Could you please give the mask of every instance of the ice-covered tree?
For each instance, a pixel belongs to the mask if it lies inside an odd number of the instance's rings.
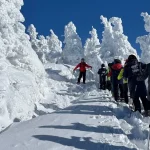
[[[140,47],[142,51],[141,58],[141,60],[145,63],[150,63],[150,15],[147,13],[141,13],[141,15],[144,19],[145,25],[145,29],[148,33],[147,35],[141,36],[136,39],[136,42],[140,44]]]
[[[47,56],[48,61],[52,63],[58,63],[62,62],[62,42],[58,39],[58,35],[57,37],[56,34],[52,31],[54,30],[50,30],[51,34],[50,37],[47,37],[48,42],[48,46],[49,52]]]
[[[68,63],[74,65],[77,63],[79,63],[81,58],[84,56],[84,53],[81,40],[78,34],[77,34],[75,25],[71,22],[69,24],[65,26],[64,36],[65,36],[64,44],[65,44],[63,51],[63,59],[64,63]]]
[[[12,122],[16,117],[18,121],[19,120],[24,120],[32,118],[34,113],[35,103],[39,101],[44,93],[44,88],[43,88],[45,72],[43,66],[39,60],[36,54],[32,48],[29,40],[29,36],[25,32],[25,28],[23,24],[24,18],[20,11],[21,7],[23,4],[23,0],[0,0],[0,59],[0,70],[1,74],[0,79],[0,88],[3,92],[1,96],[0,105],[0,115],[1,123]]]
[[[97,30],[92,27],[92,31],[89,32],[89,33],[91,36],[91,38],[88,38],[86,41],[84,48],[84,52],[86,60],[90,65],[92,65],[94,73],[97,75],[97,72],[100,67],[102,63],[102,61],[100,57],[100,43],[98,38],[97,31]],[[97,47],[98,45],[99,47]]]
[[[38,32],[37,32],[35,27],[32,23],[28,28],[27,32],[29,33],[30,39],[30,40],[32,47],[36,53],[39,51],[39,47],[38,44],[39,40],[37,38]]]
[[[47,56],[49,53],[48,45],[48,41],[47,40],[44,36],[40,35],[39,37],[38,46],[38,52],[37,52],[39,59],[43,62],[41,63],[46,64],[48,62],[47,57]]]
[[[30,36],[30,40],[32,47],[37,54],[42,63],[45,64],[49,62],[52,63],[57,63],[62,62],[62,43],[58,38],[53,31],[54,30],[50,30],[51,35],[46,37],[46,39],[43,35],[37,36],[38,34],[36,31],[36,29],[33,24],[31,24],[28,29],[28,32]]]
[[[46,57],[46,53],[49,53],[47,52],[48,50],[48,44],[47,40],[44,36],[40,35],[38,37],[38,34],[34,25],[32,23],[28,28],[28,32],[30,36],[30,40],[33,50],[35,51],[42,63],[45,63],[43,64],[47,63]]]
[[[114,58],[125,59],[129,56],[127,55],[133,54],[137,55],[136,51],[131,45],[128,40],[128,37],[123,34],[123,30],[122,21],[121,19],[117,17],[113,17],[108,20],[108,19],[102,16],[100,18],[102,21],[103,26],[104,24],[104,30],[102,36],[103,36],[101,46],[101,54],[102,60],[105,60],[109,62],[113,61]]]

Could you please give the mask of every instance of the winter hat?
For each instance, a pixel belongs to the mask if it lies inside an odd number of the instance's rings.
[[[102,68],[105,67],[105,64],[102,64],[101,66]]]
[[[113,63],[108,63],[109,68],[110,67],[115,63],[111,62]]]
[[[131,54],[130,56],[129,54],[128,61],[137,60],[137,57],[135,55]]]
[[[117,64],[117,63],[121,63],[122,62],[118,59],[114,59],[114,63]]]
[[[81,61],[85,61],[84,57],[83,59],[82,57]]]

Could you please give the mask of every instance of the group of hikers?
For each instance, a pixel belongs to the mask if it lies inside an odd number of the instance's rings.
[[[98,87],[102,90],[107,90],[111,91],[112,95],[114,98],[116,102],[121,101],[123,101],[128,104],[129,102],[129,98],[131,98],[133,102],[134,106],[134,111],[139,111],[141,114],[141,101],[143,106],[145,115],[148,115],[148,111],[150,110],[150,64],[142,64],[144,63],[138,61],[137,57],[134,55],[129,55],[128,59],[125,62],[123,66],[121,60],[117,59],[116,59],[111,63],[109,63],[107,69],[103,63],[98,71],[100,87]],[[91,68],[93,67],[85,63],[84,58],[82,58],[80,63],[74,68],[74,72],[78,67],[80,70],[79,76],[77,84],[80,84],[80,81],[83,76],[83,82],[85,85],[86,75],[86,68]],[[148,77],[148,91],[147,89],[145,81]]]

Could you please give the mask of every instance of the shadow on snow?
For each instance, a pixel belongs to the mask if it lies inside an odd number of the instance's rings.
[[[38,128],[49,128],[62,129],[77,130],[81,131],[94,132],[99,133],[114,134],[125,134],[122,129],[118,128],[114,128],[110,126],[99,126],[95,127],[91,126],[88,126],[84,124],[78,123],[73,123],[72,125],[68,126],[58,126],[60,125],[56,126],[41,126]]]
[[[98,141],[93,142],[91,137],[82,137],[84,138],[76,137],[72,136],[71,139],[66,138],[62,137],[47,135],[34,135],[33,137],[40,140],[45,141],[50,141],[56,143],[63,144],[61,145],[73,147],[78,149],[91,150],[101,150],[99,149],[103,150],[107,149],[116,150],[137,150],[134,148],[128,148],[124,146],[119,146],[111,145],[108,143],[101,143]]]

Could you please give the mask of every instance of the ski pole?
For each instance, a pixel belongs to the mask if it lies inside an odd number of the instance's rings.
[[[149,146],[150,134],[150,124],[149,124],[148,137],[148,146],[147,150],[149,150]]]

